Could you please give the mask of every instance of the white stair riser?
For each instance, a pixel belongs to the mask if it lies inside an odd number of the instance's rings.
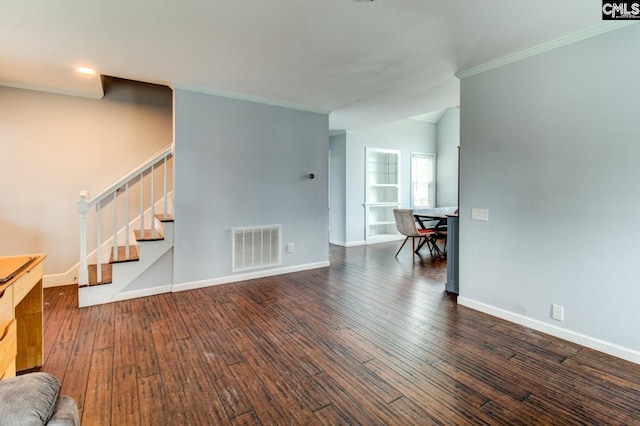
[[[164,240],[152,241],[139,241],[139,261],[126,262],[113,264],[112,279],[112,283],[103,285],[84,287],[79,288],[79,307],[83,307],[101,304],[108,303],[117,299],[117,295],[173,247],[173,222],[166,222],[162,224]]]

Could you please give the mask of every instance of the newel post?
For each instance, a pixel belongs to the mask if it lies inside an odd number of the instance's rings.
[[[78,285],[87,285],[89,280],[88,274],[87,253],[87,213],[89,208],[88,197],[88,191],[84,190],[80,192],[80,198],[78,201],[78,211],[81,217],[80,240],[80,265],[78,275]]]

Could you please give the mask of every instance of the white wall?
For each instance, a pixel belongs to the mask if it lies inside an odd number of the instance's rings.
[[[634,25],[461,80],[461,208],[460,231],[460,302],[635,361],[640,363],[640,312],[638,308],[640,267],[640,193],[638,189],[640,149],[638,119],[640,108],[640,59],[637,54],[640,26]],[[489,222],[473,221],[469,217],[473,207],[489,209]],[[550,319],[551,303],[565,306],[565,320],[560,322]]]
[[[282,269],[328,262],[328,160],[329,140],[327,115],[272,106],[177,89],[175,93],[175,217],[174,282],[184,286],[199,282],[203,284],[233,279],[231,269],[231,227],[278,224],[282,225]],[[287,253],[283,246],[291,242],[295,244],[295,253]],[[309,179],[309,173],[315,173],[315,179]]]
[[[96,194],[172,141],[172,97],[170,88],[124,81],[108,85],[104,99],[97,100],[10,88],[0,87],[0,204],[0,255],[10,255],[43,252],[47,255],[44,265],[45,275],[50,277],[64,273],[79,261],[79,217],[77,203],[79,191],[85,189]]]
[[[365,147],[396,149],[402,150],[401,159],[401,197],[402,207],[410,208],[410,157],[412,152],[436,153],[436,125],[422,121],[406,119],[358,131],[347,131],[346,156],[346,244],[364,243],[365,237],[364,203],[365,199]]]
[[[436,197],[436,203],[438,207],[458,206],[458,149],[460,141],[460,112],[458,107],[454,106],[447,109],[437,124],[437,139],[436,178],[437,182]]]
[[[330,137],[330,175],[330,241],[333,243],[344,245],[346,241],[345,232],[345,227],[346,215],[345,206],[346,200],[345,196],[346,184],[346,134],[344,133]]]

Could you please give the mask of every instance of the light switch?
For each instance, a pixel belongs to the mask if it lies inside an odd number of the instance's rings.
[[[489,214],[488,209],[486,209],[472,208],[472,219],[475,220],[484,221],[488,221],[489,219]]]

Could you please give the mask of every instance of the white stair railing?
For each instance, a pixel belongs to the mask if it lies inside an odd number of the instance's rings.
[[[168,200],[173,188],[166,182],[172,182],[173,162],[173,145],[169,145],[94,197],[90,198],[87,190],[80,191],[80,198],[78,202],[78,210],[81,216],[80,245],[80,265],[78,275],[78,285],[85,285],[89,283],[89,265],[95,257],[96,270],[98,283],[102,282],[102,265],[110,260],[103,262],[103,247],[111,252],[114,260],[128,260],[131,255],[130,243],[131,221],[131,206],[130,197],[136,197],[135,192],[139,192],[139,208],[138,213],[140,234],[144,236],[145,228],[145,214],[149,214],[152,237],[157,236],[153,224],[156,211],[156,203],[162,202],[163,216],[172,215],[171,206]],[[112,234],[103,242],[102,222],[106,219],[112,221]],[[89,226],[95,226],[95,250],[89,252],[88,230]],[[156,194],[155,180],[157,172],[162,174],[163,183],[162,194]],[[124,240],[124,253],[121,258],[119,251],[119,242]],[[119,217],[124,223],[119,230]],[[95,207],[95,216],[89,213]],[[133,221],[137,220],[135,216]]]

